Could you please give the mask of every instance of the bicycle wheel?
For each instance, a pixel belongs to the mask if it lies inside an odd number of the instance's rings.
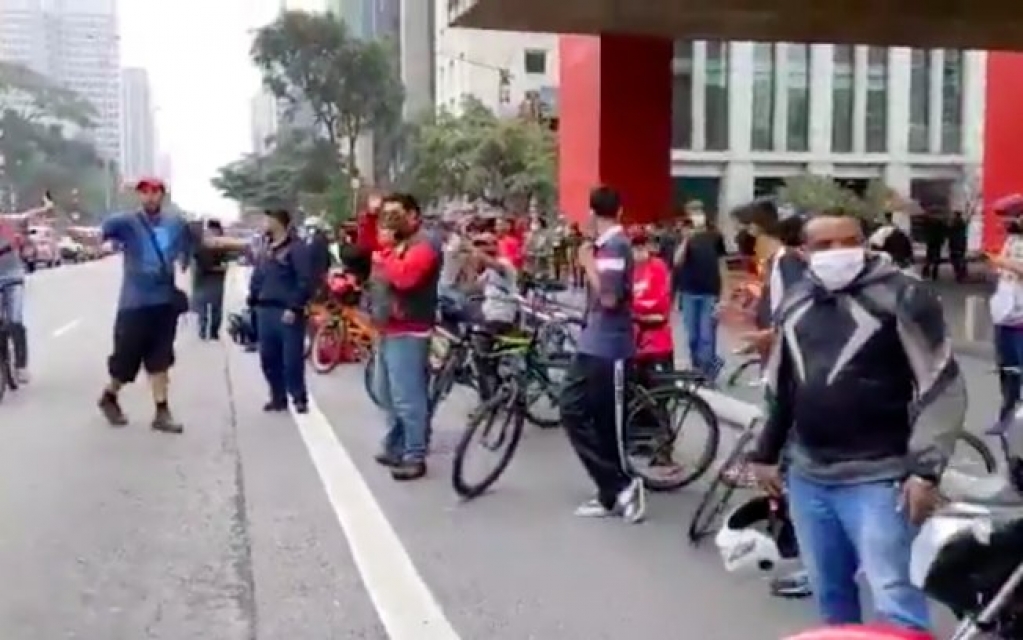
[[[741,386],[746,387],[756,387],[760,385],[762,368],[762,361],[757,357],[751,357],[741,362],[732,372],[728,377],[726,383],[727,387],[732,388]]]
[[[959,437],[956,443],[951,464],[962,471],[974,474],[991,474],[997,471],[997,461],[994,454],[982,438],[972,433],[964,432]]]
[[[492,398],[482,405],[471,417],[456,448],[452,469],[452,485],[456,493],[464,499],[472,499],[482,494],[497,481],[509,464],[521,439],[525,418],[521,409],[521,400],[515,384],[503,384]],[[498,453],[496,464],[477,483],[467,479],[466,458],[475,443],[488,451]]]
[[[645,485],[654,491],[673,491],[692,483],[704,474],[716,458],[720,441],[720,428],[717,417],[705,400],[691,391],[670,384],[647,391],[635,389],[626,416],[626,463],[633,472],[643,478]],[[706,425],[706,441],[697,450],[693,460],[687,459],[683,462],[676,460],[680,434],[693,432],[693,426],[684,427],[689,416],[695,416]]]
[[[318,327],[312,339],[312,352],[310,358],[310,363],[314,371],[320,374],[326,374],[332,372],[343,360],[345,335],[344,328],[340,322],[326,322]]]
[[[687,533],[689,541],[695,544],[716,531],[719,525],[719,519],[728,505],[736,489],[743,488],[751,488],[755,483],[749,476],[744,459],[756,436],[756,430],[751,427],[742,432],[738,440],[724,461],[705,492],[691,518]]]
[[[527,386],[524,416],[527,421],[536,426],[545,429],[557,428],[562,424],[558,404],[561,386],[559,381],[551,380],[551,372],[549,368],[534,367],[530,369]]]

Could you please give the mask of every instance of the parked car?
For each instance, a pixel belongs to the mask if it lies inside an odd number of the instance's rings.
[[[29,230],[27,244],[32,245],[33,250],[30,262],[36,268],[41,267],[53,267],[61,265],[61,256],[57,236],[53,228],[45,226],[31,226]]]
[[[86,249],[83,245],[69,237],[62,237],[58,243],[58,247],[60,258],[62,262],[81,262],[89,259]]]

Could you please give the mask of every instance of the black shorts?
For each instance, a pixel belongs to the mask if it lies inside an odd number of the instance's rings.
[[[113,352],[108,360],[109,375],[118,382],[127,383],[134,381],[143,366],[148,374],[167,372],[175,362],[174,348],[178,319],[178,315],[171,304],[119,310],[115,319],[114,332]]]

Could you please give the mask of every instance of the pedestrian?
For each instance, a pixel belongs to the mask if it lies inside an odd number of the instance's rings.
[[[957,282],[963,282],[967,279],[968,271],[967,260],[969,225],[962,211],[956,209],[953,213],[948,229],[948,242],[949,258]]]
[[[627,468],[624,449],[625,435],[625,365],[635,352],[632,305],[633,263],[631,243],[619,223],[622,212],[621,200],[617,192],[608,186],[599,186],[590,193],[591,239],[579,248],[578,260],[586,281],[587,297],[584,324],[579,336],[577,351],[565,373],[560,405],[563,426],[571,444],[597,489],[597,495],[576,509],[576,514],[583,517],[620,516],[630,522],[641,522],[645,515],[645,494],[641,479],[632,477]]]
[[[894,224],[894,215],[890,212],[886,212],[883,216],[883,224],[869,235],[868,245],[872,249],[889,255],[896,266],[903,269],[911,269],[915,259],[912,241],[907,233]],[[950,247],[952,242],[950,238]]]
[[[189,297],[176,286],[174,264],[187,264],[199,246],[229,250],[244,249],[245,243],[228,238],[202,237],[202,230],[190,226],[181,215],[162,209],[167,190],[165,183],[157,178],[142,178],[135,185],[141,204],[139,211],[109,216],[101,224],[101,239],[117,244],[123,257],[123,275],[114,327],[113,349],[108,361],[109,381],[98,402],[99,408],[111,426],[122,426],[129,423],[117,399],[121,388],[135,380],[140,370],[144,368],[148,376],[155,407],[152,429],[168,433],[181,433],[184,427],[175,420],[169,407],[169,372],[175,361],[174,345],[179,316],[190,309]]]
[[[198,316],[198,325],[200,340],[219,340],[219,333],[223,317],[223,305],[225,282],[228,265],[228,254],[222,250],[202,247],[197,250],[193,263],[192,277],[193,307]],[[206,229],[209,234],[216,237],[222,237],[225,231],[219,220],[212,219],[207,222]]]
[[[376,462],[390,468],[392,477],[400,481],[417,480],[427,473],[426,458],[429,438],[428,373],[429,342],[437,311],[439,278],[442,262],[440,238],[427,234],[422,228],[422,217],[418,202],[409,194],[397,193],[384,198],[379,230],[382,249],[374,254],[370,285],[370,307],[373,320],[381,332],[376,352],[376,385],[378,396],[386,414],[387,430],[381,450],[375,457]]]
[[[19,383],[27,384],[29,378],[28,369],[29,359],[27,331],[24,319],[25,284],[25,265],[20,254],[20,236],[15,222],[0,220],[0,318],[6,320],[14,352],[15,377]]]
[[[311,266],[307,244],[296,236],[291,228],[291,214],[285,209],[269,209],[264,216],[269,242],[254,268],[249,286],[248,305],[255,310],[259,352],[262,371],[269,387],[269,400],[264,406],[264,412],[287,411],[289,395],[295,412],[302,414],[308,412],[308,393],[306,385],[304,347],[307,319],[306,307],[314,292],[314,284],[310,275]]]
[[[1004,220],[1006,236],[1000,252],[996,255],[986,255],[987,262],[998,275],[996,289],[989,301],[990,312],[994,328],[995,353],[999,368],[999,377],[1002,400],[999,418],[1004,419],[1014,411],[1021,398],[1021,381],[1023,377],[1023,221],[1023,206],[1018,204],[996,212]]]
[[[933,512],[939,501],[937,483],[965,426],[966,384],[953,356],[940,302],[926,286],[882,257],[868,254],[859,219],[838,209],[812,216],[805,225],[808,276],[785,293],[775,318],[776,339],[767,373],[773,401],[750,461],[762,488],[776,496],[783,490],[777,466],[784,452],[789,510],[821,618],[828,625],[857,624],[863,621],[856,574],[862,573],[881,621],[909,630],[930,630],[927,596],[910,580],[910,550],[918,526]]]
[[[703,217],[703,225],[699,225],[700,217],[694,220],[695,228],[679,245],[674,257],[674,264],[677,271],[677,285],[679,290],[682,322],[687,337],[692,368],[715,379],[722,363],[717,352],[718,309],[723,291],[727,290],[727,254],[723,238],[709,218]]]

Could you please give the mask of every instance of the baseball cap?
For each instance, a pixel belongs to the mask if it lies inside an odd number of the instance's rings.
[[[154,177],[143,177],[136,181],[135,188],[136,191],[154,190],[166,192],[166,185],[161,179]]]

